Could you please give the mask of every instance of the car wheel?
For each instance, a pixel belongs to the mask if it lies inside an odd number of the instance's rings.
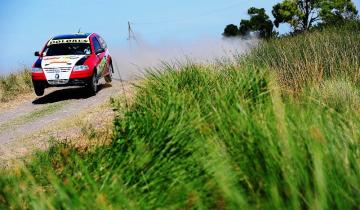
[[[109,74],[106,76],[104,78],[106,82],[107,83],[111,83],[112,81],[112,76],[113,68],[112,64],[110,64],[109,69]]]
[[[44,90],[45,88],[41,86],[35,85],[34,86],[35,93],[37,96],[41,96],[44,95]]]
[[[96,95],[97,91],[97,78],[95,73],[94,73],[90,81],[89,80],[88,89],[91,95]]]

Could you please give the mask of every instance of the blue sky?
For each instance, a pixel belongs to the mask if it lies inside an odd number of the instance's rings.
[[[45,42],[54,35],[77,32],[80,27],[82,32],[96,32],[103,36],[111,48],[126,46],[127,40],[127,21],[131,21],[133,29],[141,39],[155,45],[165,41],[174,40],[186,41],[195,40],[202,36],[216,37],[220,39],[224,26],[230,23],[239,24],[241,18],[247,18],[246,11],[250,6],[264,7],[270,15],[271,7],[280,0],[185,0],[178,1],[172,0],[133,1],[113,0],[102,1],[96,0],[14,0],[0,0],[0,26],[1,30],[0,37],[3,51],[0,57],[0,74],[6,73],[17,70],[23,65],[31,65],[35,59],[33,52],[41,49]],[[355,1],[359,8],[359,0],[355,0]],[[281,31],[286,31],[286,27],[282,27]]]

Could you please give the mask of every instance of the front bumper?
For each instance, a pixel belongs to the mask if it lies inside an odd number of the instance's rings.
[[[38,86],[46,88],[47,87],[56,87],[77,86],[84,86],[88,84],[92,81],[92,77],[93,71],[90,70],[86,71],[71,71],[69,76],[67,80],[62,77],[63,79],[57,79],[56,81],[54,77],[47,77],[44,72],[38,72],[32,73],[32,78],[34,86]],[[53,73],[48,71],[53,70],[49,68],[45,70],[49,74]]]
[[[87,77],[89,78],[80,78],[65,80],[60,80],[56,81],[52,80],[46,81],[48,80],[33,80],[34,87],[35,86],[47,88],[48,87],[58,87],[77,86],[84,86],[88,84],[92,81],[92,77]]]

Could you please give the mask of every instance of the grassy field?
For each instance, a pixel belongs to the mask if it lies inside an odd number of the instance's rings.
[[[360,109],[359,81],[360,29],[359,24],[337,28],[330,28],[306,34],[265,42],[245,56],[239,56],[235,62],[221,61],[207,65],[198,65],[190,62],[181,66],[163,65],[136,87],[136,93],[131,100],[113,100],[113,106],[118,114],[114,121],[113,138],[110,144],[89,148],[85,151],[66,143],[57,143],[46,152],[38,153],[25,163],[0,172],[0,209],[199,209],[358,209],[360,205]]]
[[[31,92],[33,87],[32,86],[31,74],[31,70],[27,69],[25,69],[19,72],[10,74],[6,76],[0,76],[0,102],[7,102],[16,98],[16,96],[26,93]]]

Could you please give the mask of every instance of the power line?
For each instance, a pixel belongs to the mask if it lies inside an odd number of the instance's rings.
[[[226,10],[227,10],[230,8],[234,8],[243,3],[235,3],[237,4],[232,4],[228,6],[217,9],[216,9],[201,13],[196,16],[189,17],[185,18],[175,19],[166,19],[154,21],[138,22],[131,22],[131,24],[136,25],[150,25],[157,24],[172,23],[188,21],[192,21],[197,18],[207,16],[216,13]]]
[[[132,48],[131,45],[131,40],[134,40],[139,46],[139,43],[134,33],[132,25],[151,25],[168,23],[172,23],[188,21],[192,21],[197,18],[207,16],[212,14],[221,12],[229,9],[230,8],[235,8],[241,4],[243,3],[236,2],[238,3],[231,4],[225,7],[220,8],[216,9],[210,10],[206,12],[199,13],[196,17],[189,17],[178,19],[166,19],[154,21],[140,22],[132,22],[128,21],[128,36],[127,40],[129,41],[129,45],[130,49]]]

